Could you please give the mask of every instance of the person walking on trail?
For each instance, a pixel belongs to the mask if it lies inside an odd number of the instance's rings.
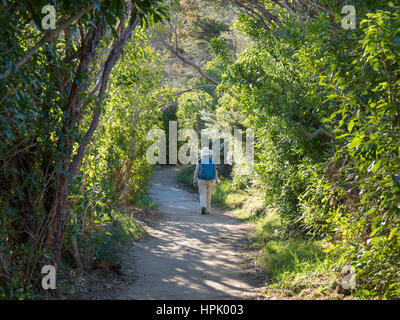
[[[212,188],[214,184],[217,185],[218,183],[218,174],[214,164],[212,160],[212,151],[208,147],[204,147],[200,152],[200,157],[198,160],[194,174],[194,185],[195,189],[198,185],[200,198],[201,215],[210,214],[211,208],[211,200]]]

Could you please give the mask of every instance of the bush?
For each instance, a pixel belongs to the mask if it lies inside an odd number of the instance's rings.
[[[132,240],[137,240],[147,233],[131,214],[122,213],[117,215],[116,219],[109,224],[102,233],[97,234],[96,241],[98,244],[95,249],[94,257],[100,259],[117,263],[120,263],[123,255],[127,246],[132,243]]]

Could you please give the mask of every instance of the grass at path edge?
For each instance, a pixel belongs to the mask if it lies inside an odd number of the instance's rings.
[[[339,273],[335,268],[332,257],[327,256],[324,252],[325,243],[310,239],[285,239],[280,232],[280,219],[275,210],[265,208],[262,196],[255,190],[251,190],[251,195],[244,191],[236,188],[230,179],[221,179],[218,185],[213,188],[212,201],[213,205],[220,208],[230,210],[244,223],[253,223],[255,232],[249,236],[253,247],[260,253],[254,258],[261,266],[265,275],[265,286],[264,293],[267,299],[271,298],[280,299],[343,299],[354,298],[351,292],[345,292],[341,289]],[[197,192],[193,186],[193,178],[194,166],[188,166],[178,174],[177,182],[190,192]]]

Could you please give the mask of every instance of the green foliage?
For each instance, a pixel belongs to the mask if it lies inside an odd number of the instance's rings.
[[[399,80],[399,7],[389,1],[371,2],[357,6],[357,17],[360,23],[355,30],[337,29],[328,15],[322,12],[316,19],[301,23],[282,9],[272,5],[267,7],[281,18],[282,24],[272,29],[279,38],[279,42],[267,31],[250,18],[241,16],[235,25],[255,41],[229,67],[223,78],[220,90],[230,88],[239,103],[233,103],[233,99],[220,99],[220,107],[228,112],[239,110],[246,115],[246,126],[256,128],[256,161],[254,178],[266,187],[265,201],[267,205],[278,208],[281,224],[277,230],[281,238],[292,239],[312,238],[329,240],[332,245],[327,253],[337,256],[337,268],[349,263],[356,268],[359,279],[357,294],[392,298],[399,297],[398,281],[400,273],[398,262],[399,242],[400,163]],[[332,3],[322,2],[327,9],[336,10]],[[284,257],[302,248],[287,251]],[[323,134],[311,136],[317,130]]]
[[[156,203],[146,194],[142,196],[137,200],[136,205],[141,208],[147,208],[151,210],[156,210],[159,208],[159,204]]]
[[[199,91],[197,92],[188,92],[181,95],[178,99],[178,106],[176,114],[180,128],[190,128],[200,130],[204,125],[201,119],[201,110],[212,110],[213,106],[213,101],[211,96],[205,92]]]
[[[326,42],[314,42],[311,50],[299,52],[298,57],[302,65],[312,72],[327,70],[320,74],[308,94],[316,97],[323,92],[332,108],[330,113],[323,113],[325,123],[332,126],[339,141],[333,164],[329,166],[323,182],[324,188],[318,193],[325,199],[327,216],[332,228],[338,231],[342,240],[336,248],[342,253],[343,260],[355,266],[362,281],[362,287],[388,298],[398,297],[397,281],[399,276],[398,257],[399,243],[397,237],[400,210],[397,205],[400,200],[400,189],[396,178],[400,173],[399,150],[399,110],[399,101],[396,94],[399,90],[399,52],[396,40],[399,30],[396,26],[400,21],[399,8],[389,4],[386,10],[378,10],[374,13],[367,13],[356,32],[350,34],[341,33],[331,40],[329,34],[325,35]],[[307,198],[315,208],[321,210],[316,199],[311,200],[310,195],[316,191],[315,184],[309,187]]]
[[[85,268],[93,256],[93,241],[109,221],[119,215],[114,206],[121,200],[135,201],[145,190],[151,169],[144,159],[146,145],[145,133],[159,118],[158,99],[153,89],[161,86],[160,60],[145,47],[147,40],[142,31],[134,34],[126,46],[119,72],[113,72],[109,81],[104,83],[110,90],[105,92],[106,102],[93,89],[101,75],[103,66],[112,67],[106,59],[119,31],[117,24],[124,18],[126,2],[121,0],[100,1],[55,1],[56,25],[87,10],[83,15],[53,34],[41,29],[42,9],[49,1],[3,1],[0,5],[0,22],[3,27],[0,31],[0,100],[2,107],[0,113],[0,232],[0,279],[1,297],[28,297],[32,290],[40,287],[40,266],[58,261],[61,252],[60,265],[74,266],[74,238]],[[165,7],[161,1],[133,1],[135,10],[131,14],[141,13],[143,25],[159,21],[165,14]],[[96,129],[97,120],[101,123],[92,137],[90,130]],[[78,169],[76,176],[72,169],[76,165]],[[76,162],[78,154],[84,157]],[[151,65],[148,70],[142,63]]]
[[[297,123],[307,123],[307,128],[318,128],[321,123],[310,102],[303,94],[306,89],[306,83],[301,81],[290,53],[277,42],[272,42],[269,46],[262,44],[251,47],[242,53],[238,59],[230,68],[224,79],[224,84],[230,87],[241,103],[237,106],[247,115],[246,126],[256,128],[256,162],[255,169],[257,176],[267,187],[267,201],[270,205],[278,207],[284,222],[283,233],[300,231],[302,226],[300,216],[298,195],[305,190],[307,183],[298,173],[298,166],[304,161],[311,160],[315,162],[322,158],[324,154],[329,151],[327,139],[319,136],[312,144],[298,128]],[[220,105],[231,112],[232,108],[232,100],[223,100]],[[279,52],[280,56],[270,53]]]
[[[94,242],[98,244],[95,249],[94,256],[96,258],[117,263],[120,263],[127,246],[134,240],[140,238],[147,233],[140,224],[135,219],[132,215],[124,213],[120,213],[114,221],[106,228],[104,232],[98,234]]]
[[[215,37],[211,39],[210,40],[210,45],[212,49],[216,55],[226,59],[230,56],[230,53],[228,49],[227,44],[224,40],[220,38]]]
[[[339,271],[343,265],[350,264],[357,270],[358,287],[354,295],[392,299],[400,297],[400,206],[400,7],[393,1],[355,0],[358,25],[353,31],[340,28],[340,11],[343,1],[314,0],[321,10],[314,9],[311,19],[301,21],[291,12],[271,1],[264,1],[265,8],[281,21],[261,29],[259,21],[240,13],[232,31],[228,26],[235,18],[224,1],[173,1],[171,5],[177,13],[178,36],[182,38],[185,53],[199,60],[204,71],[220,83],[217,89],[209,86],[197,91],[184,93],[175,101],[176,90],[165,85],[163,59],[148,46],[144,30],[167,16],[163,1],[134,1],[135,9],[141,12],[142,30],[135,33],[122,51],[123,57],[112,72],[103,101],[91,93],[104,65],[107,53],[118,33],[117,22],[123,19],[125,2],[120,0],[90,1],[60,1],[55,3],[58,22],[91,7],[80,19],[42,43],[41,9],[48,1],[1,2],[0,29],[0,229],[0,298],[30,298],[40,279],[39,265],[53,257],[53,249],[45,245],[54,237],[53,222],[60,218],[63,233],[61,266],[75,267],[79,259],[86,268],[95,256],[118,261],[124,242],[143,233],[136,222],[115,208],[127,203],[156,208],[145,194],[152,167],[145,160],[147,131],[154,126],[168,129],[168,121],[177,119],[181,128],[256,128],[254,175],[247,177],[236,176],[236,168],[220,167],[223,178],[213,192],[213,205],[233,208],[244,203],[244,195],[254,190],[264,193],[258,205],[276,208],[277,215],[252,218],[260,220],[254,243],[264,252],[263,264],[268,268],[270,277],[283,284],[296,283],[316,266],[320,275],[327,276],[329,266]],[[99,110],[102,114],[98,127],[87,146],[77,174],[69,173],[75,155],[79,154]],[[193,189],[193,167],[187,167],[178,175],[178,181]],[[95,34],[100,37],[90,57],[83,54],[90,49],[80,42],[85,36]],[[208,84],[206,80],[190,75],[178,84],[191,88]],[[336,258],[330,262],[319,260],[323,255],[316,241],[327,242],[326,255]],[[27,56],[38,42],[40,49]],[[242,211],[254,210],[243,206]]]
[[[134,220],[114,209],[121,204],[125,205],[134,204],[156,209],[155,205],[145,197],[147,186],[152,169],[145,157],[148,144],[145,136],[155,123],[161,124],[161,111],[159,107],[159,97],[164,94],[160,91],[162,62],[158,56],[146,46],[146,38],[141,32],[136,36],[136,43],[130,42],[126,48],[126,55],[119,68],[114,72],[104,110],[104,121],[100,126],[98,131],[93,140],[93,144],[84,160],[80,174],[74,180],[71,193],[71,197],[73,204],[74,217],[68,226],[67,235],[76,234],[78,243],[82,243],[81,248],[81,257],[85,265],[89,265],[93,257],[99,255],[104,259],[108,258],[112,260],[119,259],[123,245],[128,242],[129,228],[136,228]],[[140,47],[137,41],[141,41]]]
[[[229,206],[227,199],[232,192],[234,191],[234,187],[232,183],[227,179],[219,179],[218,185],[213,187],[212,196],[211,201],[212,205],[216,205],[216,206],[224,208],[228,208]]]
[[[192,192],[197,192],[193,185],[193,179],[195,167],[196,166],[192,165],[185,168],[184,168],[178,173],[177,180],[178,183],[183,185],[186,189]]]

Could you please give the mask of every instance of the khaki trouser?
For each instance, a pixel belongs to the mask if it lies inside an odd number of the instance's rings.
[[[198,184],[200,200],[200,208],[204,207],[206,208],[206,212],[210,212],[211,210],[211,199],[212,189],[214,182],[214,180],[210,180],[198,179]]]

